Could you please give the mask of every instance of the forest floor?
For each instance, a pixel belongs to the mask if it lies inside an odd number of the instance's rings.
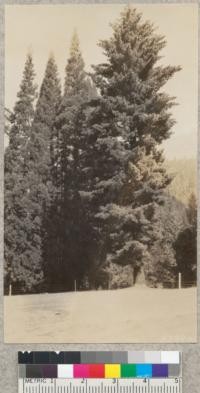
[[[5,297],[4,310],[5,315],[4,322],[5,342],[10,343],[105,343],[109,343],[170,342],[195,342],[197,331],[197,292],[195,288],[183,289],[162,289],[136,288],[132,287],[126,289],[95,291],[29,295]]]

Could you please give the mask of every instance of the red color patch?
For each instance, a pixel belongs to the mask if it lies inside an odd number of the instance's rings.
[[[104,364],[90,364],[89,367],[89,377],[92,378],[105,378],[105,368]]]

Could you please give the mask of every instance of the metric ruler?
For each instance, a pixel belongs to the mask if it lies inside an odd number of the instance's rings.
[[[116,353],[112,353],[112,356],[108,356],[109,352],[99,353],[89,352],[83,356],[73,352],[62,352],[58,353],[52,352],[20,352],[18,356],[19,369],[18,370],[18,393],[182,393],[182,382],[181,359],[180,353],[176,351],[159,351],[148,352],[135,351],[127,353],[125,357],[125,352]],[[72,360],[77,362],[72,364]]]
[[[181,378],[156,379],[152,378],[140,379],[131,378],[127,379],[64,379],[19,379],[18,390],[19,393],[182,393],[181,384]]]

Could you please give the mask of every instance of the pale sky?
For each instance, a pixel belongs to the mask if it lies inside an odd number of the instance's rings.
[[[98,63],[105,60],[102,50],[97,44],[99,40],[109,37],[112,32],[109,22],[114,22],[124,7],[122,4],[91,4],[85,5],[81,4],[49,5],[5,5],[5,107],[12,109],[18,91],[27,52],[31,50],[34,60],[36,75],[36,82],[40,87],[49,54],[53,51],[63,83],[64,70],[68,57],[70,42],[74,29],[78,32],[82,52],[86,66],[86,70],[90,70],[90,65]],[[143,13],[144,19],[150,19],[158,28],[158,32],[166,37],[167,45],[162,53],[163,57],[161,61],[163,64],[182,65],[182,71],[178,72],[166,85],[164,89],[170,94],[177,97],[178,106],[172,109],[174,117],[177,122],[173,129],[173,136],[163,145],[166,158],[170,159],[177,158],[191,158],[196,157],[197,150],[198,70],[198,4],[138,4],[134,3],[134,7]]]

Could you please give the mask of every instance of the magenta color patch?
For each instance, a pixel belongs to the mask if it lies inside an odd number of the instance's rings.
[[[86,364],[74,364],[74,378],[89,378],[89,366]]]

